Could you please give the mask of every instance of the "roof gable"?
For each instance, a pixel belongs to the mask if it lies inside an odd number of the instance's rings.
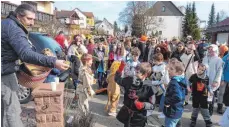
[[[93,18],[94,17],[93,12],[83,12],[84,15],[88,18]]]
[[[73,8],[73,11],[77,10],[83,15],[86,17],[87,17],[79,8],[75,8],[74,10]]]
[[[169,1],[157,1],[146,13],[147,15],[152,16],[184,16],[184,15],[173,2]],[[163,10],[164,7],[164,12]]]

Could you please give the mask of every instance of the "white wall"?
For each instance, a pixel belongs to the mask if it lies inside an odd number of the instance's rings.
[[[171,40],[174,36],[175,37],[181,38],[182,36],[182,18],[184,17],[180,16],[158,16],[157,19],[159,22],[159,18],[162,18],[162,25],[158,28],[153,31],[157,31],[155,30],[159,31],[157,32],[162,31],[162,36],[160,37],[164,38],[167,38],[167,40]],[[152,31],[153,30],[151,30],[147,32],[147,35],[151,35]]]
[[[217,36],[217,40],[219,44],[222,44],[226,42],[227,45],[229,33],[218,33]]]
[[[105,32],[107,34],[113,35],[114,30],[112,30],[114,29],[109,26],[111,25],[109,25],[104,22],[103,22],[99,25],[98,29],[103,29]],[[108,30],[108,33],[107,32]]]
[[[22,4],[21,3],[21,1],[17,1],[13,0],[15,1],[12,0],[8,2],[18,5]]]
[[[76,12],[80,19],[81,20],[77,20],[79,21],[80,28],[86,28],[86,24],[87,26],[86,21],[86,16],[79,11],[80,10],[75,9]]]

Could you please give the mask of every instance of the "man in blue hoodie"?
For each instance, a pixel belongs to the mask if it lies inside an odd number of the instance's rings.
[[[169,63],[167,68],[171,79],[167,88],[165,97],[163,113],[165,114],[165,127],[175,127],[182,116],[184,108],[185,95],[185,91],[187,87],[187,81],[183,74],[185,69],[183,64],[181,62],[174,58],[172,58]]]
[[[16,93],[19,88],[17,78],[15,73],[19,70],[19,66],[20,60],[24,62],[52,68],[55,67],[61,70],[65,70],[70,66],[66,64],[65,65],[64,60],[58,60],[54,57],[49,56],[45,56],[36,52],[32,50],[32,45],[28,38],[28,32],[26,28],[27,27],[34,25],[35,15],[36,11],[31,5],[25,4],[21,4],[23,5],[18,6],[14,12],[10,12],[9,16],[5,19],[1,21],[1,79],[1,119],[1,127],[23,127],[23,125],[20,116],[21,110],[19,101]]]
[[[221,80],[221,86],[219,88],[219,92],[218,107],[217,111],[219,114],[223,114],[223,98],[226,86],[229,85],[229,52],[227,55],[222,58],[222,59],[224,63],[223,72]]]

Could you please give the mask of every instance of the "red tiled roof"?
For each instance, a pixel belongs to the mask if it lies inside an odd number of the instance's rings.
[[[93,13],[91,12],[83,12],[83,13],[86,17],[90,18],[94,17]]]
[[[59,18],[68,18],[70,17],[75,13],[77,12],[73,11],[69,11],[63,10],[65,11],[61,10],[63,11],[57,11],[56,13],[56,17]],[[77,17],[79,18],[78,15]]]
[[[217,27],[229,25],[229,17],[224,20],[216,24],[214,27]]]

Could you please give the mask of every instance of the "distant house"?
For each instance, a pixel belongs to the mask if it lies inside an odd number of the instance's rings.
[[[211,27],[207,28],[205,32],[208,33],[210,33],[212,37],[212,43],[216,43],[217,42],[221,44],[227,42],[225,43],[229,44],[229,18],[226,18],[226,19],[216,24]]]
[[[86,16],[80,9],[76,8],[72,10],[75,11],[79,17],[80,19],[79,18],[78,22],[80,26],[80,28],[85,28],[86,30],[87,26],[87,17]]]
[[[150,29],[147,33],[147,35],[152,35],[152,30],[155,34],[156,32],[156,30],[159,34],[160,39],[161,38],[165,38],[169,40],[170,40],[174,37],[181,38],[182,36],[182,23],[184,15],[184,7],[180,8],[177,7],[173,2],[169,1],[158,1],[146,12],[147,16],[153,16],[157,17],[155,19],[158,24],[162,24],[160,26],[155,29]],[[147,26],[150,28],[154,28],[153,24],[152,26]]]
[[[41,29],[39,23],[45,22],[49,22],[53,20],[54,18],[54,2],[52,1],[1,1],[1,19],[3,19],[7,17],[10,11],[14,11],[20,4],[28,4],[32,5],[37,11],[36,12],[35,22],[36,21],[35,25],[33,27],[29,28],[29,30],[34,31],[41,31]]]
[[[56,19],[60,20],[59,21],[67,26],[67,28],[63,30],[66,35],[70,35],[73,34],[74,29],[79,29],[79,22],[78,20],[80,19],[76,12],[75,11],[71,11],[61,10],[62,11],[58,11],[54,12],[56,13]]]
[[[98,20],[100,21],[96,21],[95,26],[95,28],[98,32],[98,34],[112,35],[113,37],[114,33],[114,28],[112,24],[105,18],[104,17],[103,21]]]
[[[83,12],[83,14],[87,17],[86,21],[87,25],[87,28],[93,29],[95,25],[94,17],[93,12]]]

